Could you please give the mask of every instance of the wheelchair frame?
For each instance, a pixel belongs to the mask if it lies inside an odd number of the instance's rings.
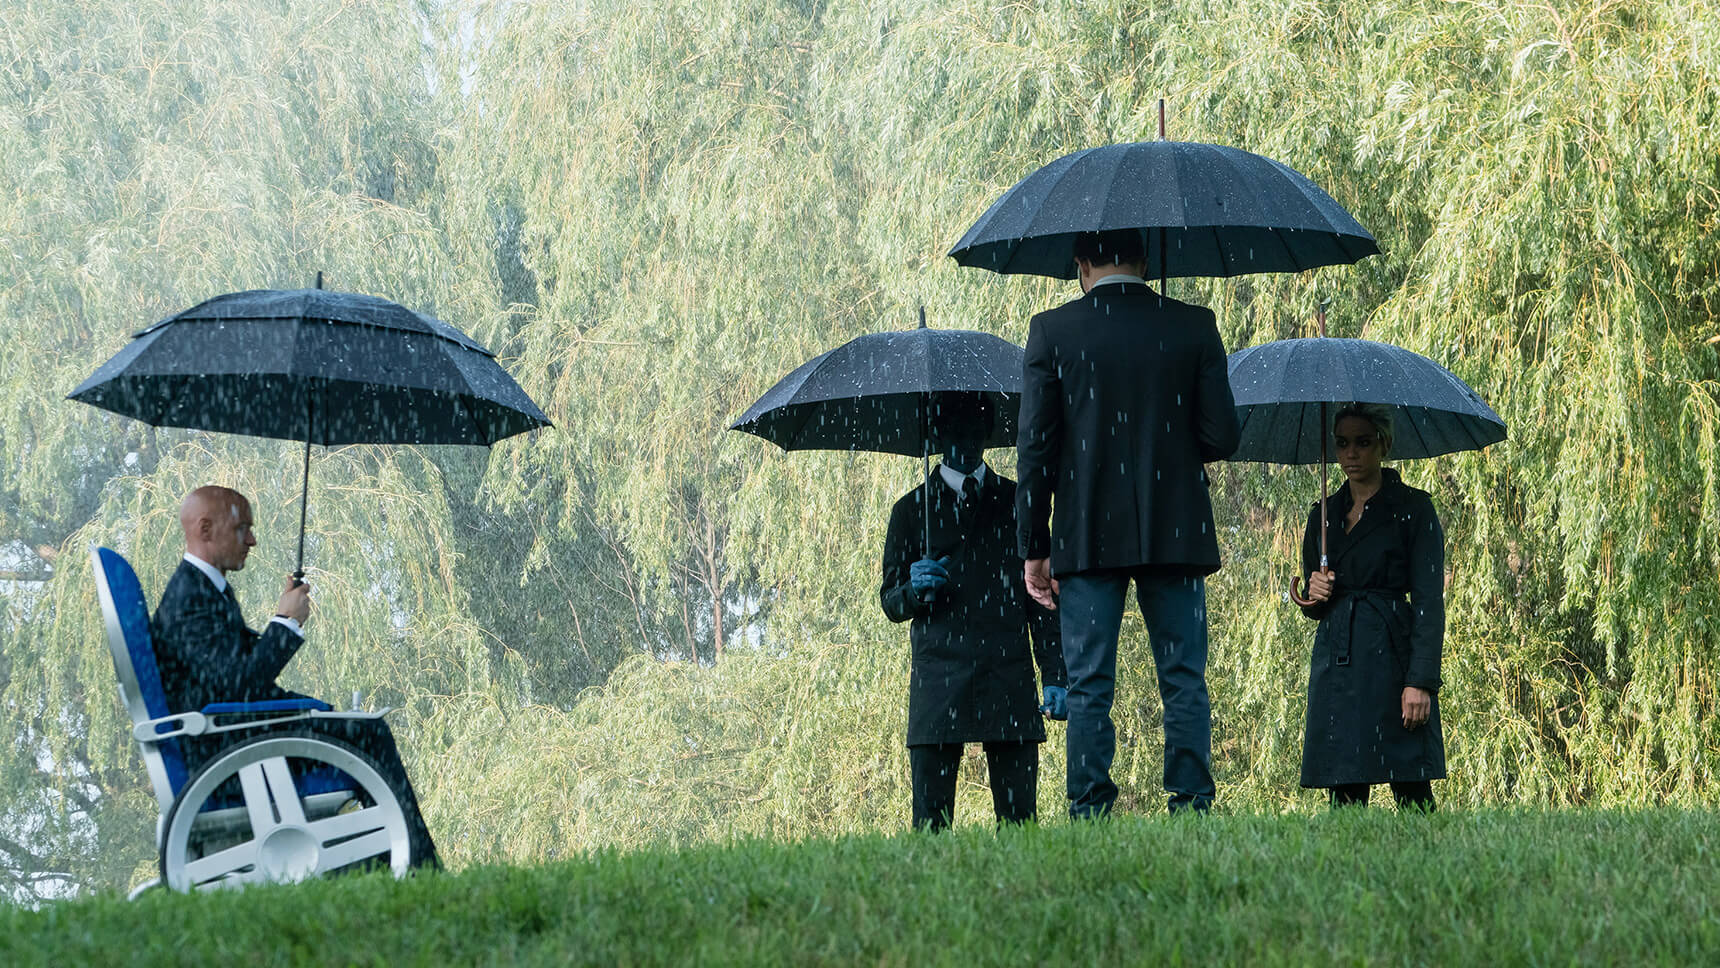
[[[131,897],[160,883],[180,892],[265,882],[294,882],[360,863],[386,864],[398,878],[406,873],[411,861],[405,818],[397,796],[370,760],[347,743],[292,731],[292,724],[321,719],[379,719],[391,711],[339,713],[317,700],[283,700],[253,703],[213,703],[196,712],[167,711],[149,633],[149,616],[135,572],[120,554],[105,548],[91,548],[93,569],[122,701],[127,711],[160,809],[156,837],[161,877],[134,888]],[[189,773],[177,737],[230,733],[253,734]],[[317,773],[346,780],[327,789],[290,769],[288,758],[318,764]],[[226,806],[214,796],[235,777],[244,799],[241,806]]]

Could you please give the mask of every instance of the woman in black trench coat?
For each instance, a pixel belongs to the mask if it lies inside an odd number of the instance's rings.
[[[1319,623],[1311,658],[1301,786],[1328,789],[1333,805],[1366,804],[1370,784],[1389,783],[1398,805],[1434,809],[1431,781],[1447,775],[1438,703],[1444,628],[1443,532],[1428,493],[1404,484],[1395,470],[1380,467],[1393,441],[1390,417],[1384,409],[1352,404],[1340,410],[1333,423],[1337,460],[1348,481],[1327,499],[1329,569],[1319,571],[1319,507],[1311,511],[1301,553],[1312,604],[1302,610]]]

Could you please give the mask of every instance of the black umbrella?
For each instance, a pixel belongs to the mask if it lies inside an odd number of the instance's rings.
[[[488,444],[550,422],[485,348],[441,321],[374,296],[322,290],[317,289],[245,291],[218,296],[146,328],[67,396],[151,424],[305,441],[305,495],[308,503],[309,446],[359,443]],[[298,575],[303,576],[304,507],[302,503]]]
[[[785,449],[870,451],[921,457],[928,477],[931,446],[929,426],[938,395],[960,393],[988,399],[997,418],[985,447],[1013,446],[1020,400],[1023,353],[1020,347],[993,335],[976,331],[927,328],[923,309],[918,329],[867,334],[807,361],[761,396],[729,428],[757,435]]]
[[[1160,140],[1108,145],[1067,154],[1025,177],[991,205],[948,254],[961,264],[1002,273],[1021,273],[1073,279],[1077,274],[1071,248],[1079,233],[1125,229],[1142,229],[1147,268],[1161,277],[1230,276],[1260,272],[1295,272],[1326,265],[1352,263],[1380,251],[1373,237],[1349,213],[1309,179],[1282,163],[1236,148],[1209,144],[1165,141],[1161,103]]]
[[[1326,338],[1324,310],[1319,315],[1320,337],[1278,341],[1240,350],[1228,357],[1228,371],[1241,429],[1241,443],[1229,460],[1295,464],[1320,463],[1322,469],[1321,510],[1321,568],[1327,565],[1325,544],[1327,475],[1328,408],[1353,402],[1378,405],[1390,411],[1393,423],[1393,459],[1427,458],[1465,450],[1478,450],[1507,438],[1505,424],[1471,387],[1434,360],[1394,345],[1367,340]],[[1293,581],[1292,598],[1306,605],[1297,591]]]

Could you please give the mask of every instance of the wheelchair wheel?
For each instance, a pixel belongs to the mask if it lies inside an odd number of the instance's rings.
[[[329,738],[300,736],[259,737],[228,750],[201,769],[183,787],[163,822],[160,857],[162,882],[180,892],[248,884],[294,882],[360,864],[387,865],[398,878],[408,870],[410,850],[404,815],[394,791],[364,756],[349,745]],[[299,792],[289,760],[300,761],[300,768],[333,768],[353,778],[353,790],[305,796]],[[211,799],[236,776],[244,805],[223,808]]]

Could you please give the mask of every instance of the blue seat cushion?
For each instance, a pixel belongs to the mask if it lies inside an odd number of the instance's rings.
[[[271,700],[251,702],[219,702],[206,705],[201,711],[204,715],[312,711],[329,711],[333,708],[329,703],[312,698]]]

